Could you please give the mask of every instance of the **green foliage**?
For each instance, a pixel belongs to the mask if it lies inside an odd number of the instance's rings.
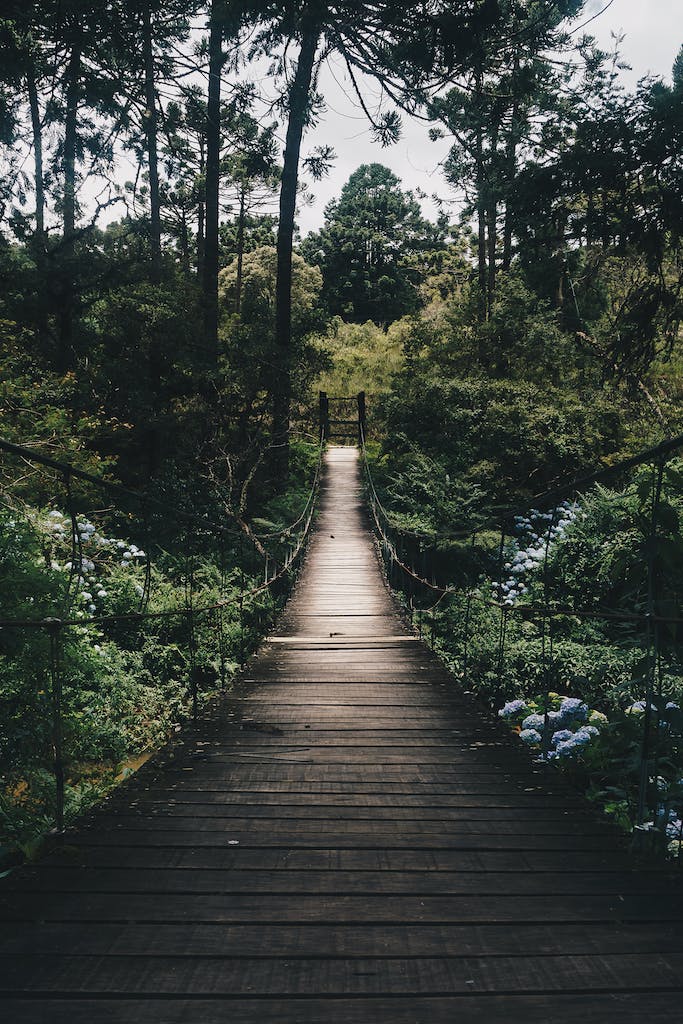
[[[521,732],[521,739],[544,759],[555,759],[604,810],[629,830],[649,816],[654,839],[678,856],[683,798],[679,785],[683,764],[683,660],[681,656],[681,621],[683,617],[683,478],[680,459],[673,458],[664,468],[660,483],[657,467],[639,467],[623,489],[592,488],[575,506],[561,506],[562,515],[534,513],[508,526],[501,567],[495,535],[480,534],[471,541],[428,541],[426,569],[454,589],[426,615],[417,615],[439,653],[466,685]],[[395,509],[413,499],[419,509],[425,496],[408,477],[396,477],[385,491]],[[556,719],[561,693],[586,707],[583,735],[572,739],[574,727]],[[450,499],[432,485],[431,501],[453,514]],[[419,566],[415,552],[403,539],[408,563]],[[650,608],[661,621],[650,624],[646,613]],[[555,614],[546,618],[540,610],[547,604]],[[431,604],[432,595],[417,598]],[[545,711],[552,712],[546,729]]]
[[[412,335],[413,321],[409,318],[393,323],[386,332],[370,321],[363,324],[347,324],[339,317],[333,317],[325,334],[319,337],[320,348],[328,354],[332,363],[332,367],[316,381],[316,387],[333,395],[350,396],[362,391],[374,396],[390,391],[393,376],[403,368],[405,341]]]
[[[490,503],[508,503],[542,489],[553,481],[597,464],[606,452],[623,444],[623,423],[608,396],[598,394],[590,407],[570,390],[522,381],[493,380],[485,377],[444,378],[430,367],[424,375],[414,363],[398,378],[394,392],[382,403],[387,425],[384,471],[389,478],[398,472],[418,477],[420,469],[413,469],[413,454],[418,448],[442,467],[441,479],[448,477],[460,488],[473,487]],[[439,479],[436,471],[430,479]]]
[[[273,246],[261,246],[245,254],[241,272],[241,320],[253,326],[268,330],[274,322],[277,255],[276,250]],[[310,321],[312,311],[315,307],[322,285],[322,276],[319,269],[306,263],[302,257],[293,253],[292,296],[294,315],[293,327],[299,335]],[[238,262],[235,257],[219,275],[219,298],[224,310],[230,311],[234,310],[238,280]]]

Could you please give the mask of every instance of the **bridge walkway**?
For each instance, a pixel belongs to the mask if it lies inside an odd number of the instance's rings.
[[[683,979],[683,900],[679,877],[631,861],[622,838],[554,774],[534,766],[514,737],[484,715],[409,630],[384,584],[363,512],[356,450],[329,449],[320,513],[300,581],[275,631],[249,665],[239,694],[216,705],[208,717],[154,757],[45,862],[7,877],[0,888],[0,1010],[11,1024],[224,1024],[412,1024],[524,1022],[671,1022],[681,1018]]]

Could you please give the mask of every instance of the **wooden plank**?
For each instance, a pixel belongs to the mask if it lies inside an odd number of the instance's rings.
[[[658,896],[632,894],[575,896],[562,893],[551,896],[527,895],[410,896],[406,895],[294,895],[270,894],[266,900],[259,894],[172,894],[160,899],[158,894],[92,893],[75,900],[70,894],[54,894],[49,901],[44,894],[14,892],[0,898],[0,919],[7,922],[36,920],[53,921],[272,923],[324,923],[328,922],[367,923],[467,923],[477,924],[533,922],[540,923],[628,921],[653,922],[679,922],[683,911],[683,895]]]
[[[449,850],[394,848],[333,848],[226,846],[92,846],[80,845],[60,848],[43,863],[47,865],[76,865],[111,868],[189,868],[193,870],[235,869],[313,871],[429,871],[433,873],[479,871],[503,872],[524,870],[534,875],[546,872],[562,872],[566,875],[584,871],[630,871],[636,878],[648,865],[637,865],[627,853],[601,849],[587,852],[574,851],[568,859],[564,847],[549,851],[472,850],[468,849]]]
[[[352,995],[395,996],[419,996],[425,991],[440,995],[495,994],[522,994],[541,988],[546,992],[663,991],[683,991],[683,953],[574,955],[557,956],[389,958],[261,958],[131,956],[103,957],[62,955],[11,958],[11,970],[0,975],[0,992],[15,994],[21,992],[53,994],[106,994],[147,993],[152,996],[191,994],[198,997],[223,996],[326,996],[336,998]]]
[[[254,801],[242,804],[185,804],[169,795],[166,800],[150,802],[141,800],[130,804],[124,813],[110,815],[111,820],[127,825],[129,817],[147,822],[152,818],[171,819],[182,827],[220,829],[239,821],[241,827],[246,827],[245,823],[267,822],[269,827],[275,822],[301,822],[304,829],[311,823],[324,823],[326,827],[331,823],[345,830],[350,829],[350,823],[370,822],[379,827],[383,822],[396,827],[402,822],[407,831],[416,826],[451,831],[452,827],[479,822],[512,822],[517,825],[528,822],[532,831],[551,822],[566,823],[570,819],[574,825],[604,828],[604,824],[586,810],[556,808],[539,802],[536,806],[487,807],[469,806],[458,808],[400,807],[364,806],[361,802],[356,806],[342,806],[315,801],[303,806],[284,803],[260,804]]]
[[[224,837],[233,833],[247,834],[254,837],[265,835],[291,835],[295,829],[302,838],[309,837],[321,838],[331,832],[336,838],[360,836],[365,839],[399,836],[408,842],[411,836],[432,839],[478,836],[488,836],[491,829],[486,821],[462,819],[448,823],[439,821],[377,821],[371,817],[361,820],[342,820],[333,814],[327,818],[298,822],[289,817],[270,817],[266,819],[243,817],[238,814],[228,815],[222,820],[198,817],[184,817],[176,813],[167,815],[137,814],[129,812],[98,818],[98,831],[102,835],[118,831],[146,833],[157,828],[177,834],[189,833],[198,838],[202,835]],[[571,816],[571,827],[566,820],[524,820],[525,838],[556,837],[564,839],[570,826],[573,837],[599,837],[604,841],[612,835],[612,831],[599,821],[594,822],[588,818],[578,822]],[[496,820],[495,831],[498,837],[519,837],[520,825],[518,821],[506,821]]]
[[[473,995],[444,997],[423,993],[408,999],[401,997],[319,999],[315,998],[263,998],[163,999],[145,998],[87,999],[6,999],[4,1007],[7,1017],[14,1024],[129,1024],[222,1024],[227,1020],[246,1024],[444,1024],[604,1024],[614,1021],[620,1024],[673,1024],[680,1012],[680,992],[650,992],[644,993],[614,992],[609,993],[534,995],[477,996]]]
[[[428,850],[432,851],[451,850],[566,851],[604,851],[618,844],[607,844],[604,834],[580,835],[572,833],[526,835],[520,832],[501,835],[497,830],[486,833],[454,834],[433,834],[378,831],[370,835],[366,830],[353,834],[330,831],[320,832],[280,831],[276,834],[267,829],[261,832],[231,829],[220,832],[181,830],[163,830],[157,822],[157,827],[148,829],[114,828],[105,831],[93,830],[76,833],[69,837],[70,843],[77,847],[111,847],[136,845],[142,847],[207,847],[224,848],[231,843],[252,848],[355,849]]]
[[[363,792],[322,790],[315,788],[290,792],[285,787],[275,788],[258,787],[236,790],[175,787],[164,790],[160,787],[137,790],[132,802],[129,793],[109,800],[108,808],[121,806],[167,804],[171,801],[178,805],[273,807],[288,808],[318,806],[340,810],[373,808],[386,811],[419,808],[426,811],[473,808],[510,809],[535,808],[546,805],[557,808],[558,793],[553,802],[553,795],[542,791],[534,793],[495,791],[491,793],[486,789],[462,794],[446,792],[425,792],[423,796],[393,790]],[[571,806],[585,811],[585,805],[577,799]]]
[[[317,793],[300,794],[266,793],[258,791],[229,793],[178,790],[155,795],[141,793],[133,800],[110,801],[109,810],[124,807],[142,809],[147,813],[166,810],[179,815],[224,816],[236,813],[249,817],[268,817],[278,810],[289,818],[304,819],[310,816],[339,819],[347,818],[362,819],[370,816],[375,820],[456,820],[461,817],[523,820],[531,815],[543,814],[556,817],[571,815],[596,817],[578,802],[564,810],[544,794],[530,795],[526,800],[524,794],[510,795],[509,799],[487,795],[452,797],[425,796],[422,802],[393,794],[344,794],[331,796]]]
[[[578,895],[668,894],[678,878],[659,872],[574,872],[570,876],[558,871],[533,874],[527,870],[496,873],[489,870],[455,872],[371,870],[322,870],[214,869],[129,869],[44,866],[41,870],[27,873],[16,886],[16,892],[139,893],[173,894],[212,893],[218,894],[263,893],[321,895],[374,894],[429,895],[531,895],[550,896],[561,890],[565,896]]]
[[[287,957],[340,957],[361,958],[382,956],[509,955],[592,955],[630,953],[666,953],[682,949],[683,931],[682,923],[659,923],[655,926],[594,923],[532,924],[505,925],[383,924],[249,924],[237,925],[203,924],[183,925],[159,923],[41,923],[15,924],[11,935],[0,931],[0,955],[29,956],[53,956],[68,949],[71,955],[108,956],[187,956],[189,948],[195,956],[276,957],[286,951]]]

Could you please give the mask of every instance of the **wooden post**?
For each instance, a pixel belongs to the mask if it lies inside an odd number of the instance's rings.
[[[329,409],[329,400],[326,392],[320,390],[319,395],[319,420],[320,436],[321,442],[328,441],[330,434]]]
[[[359,441],[361,445],[364,443],[366,436],[366,400],[365,391],[360,391],[357,396],[358,410],[358,419]]]
[[[52,731],[53,767],[55,782],[55,810],[56,830],[60,833],[64,831],[65,770],[64,762],[62,703],[63,694],[60,649],[62,622],[56,618],[49,618],[44,621],[49,631],[50,649],[50,666],[52,709]]]

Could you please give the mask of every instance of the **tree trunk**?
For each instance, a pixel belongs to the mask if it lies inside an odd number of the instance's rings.
[[[594,195],[590,189],[587,196],[586,217],[586,227],[585,231],[586,237],[586,244],[588,248],[593,244],[594,236],[595,204]]]
[[[556,277],[556,284],[554,300],[557,309],[561,309],[564,304],[564,286],[566,270],[565,253],[565,239],[567,219],[565,215],[558,214],[557,223]]]
[[[158,283],[161,279],[161,224],[157,137],[158,129],[158,120],[156,104],[155,73],[152,43],[152,21],[149,1],[143,5],[143,47],[145,82],[145,128],[147,144],[150,198],[150,243],[152,262],[152,280]]]
[[[73,337],[75,297],[74,290],[74,243],[76,224],[76,170],[77,120],[79,104],[81,61],[81,43],[78,37],[72,46],[67,70],[63,162],[63,243],[62,250],[64,263],[62,301],[59,322],[59,350],[57,360],[58,368],[64,372],[72,366],[74,359],[74,344]]]
[[[478,228],[478,244],[477,253],[479,294],[478,303],[478,310],[480,322],[486,320],[487,307],[486,300],[487,277],[486,254],[485,177],[483,145],[483,128],[480,118],[476,130],[475,154],[476,176],[476,191],[477,199],[476,204]],[[482,84],[481,77],[478,75],[476,82],[476,95],[481,100]]]
[[[519,59],[517,54],[514,59],[513,74],[513,88],[515,92],[511,112],[510,130],[507,142],[505,155],[506,177],[505,212],[503,230],[502,270],[506,272],[510,269],[512,256],[512,226],[511,203],[517,167],[516,161],[517,149],[519,142],[519,102],[514,84],[519,68]]]
[[[80,42],[76,41],[72,47],[67,74],[65,124],[63,160],[64,180],[63,215],[63,235],[65,240],[72,239],[75,233],[76,211],[76,157],[77,135],[77,119],[79,100],[79,84],[81,65],[81,53]]]
[[[601,218],[602,222],[601,229],[602,244],[604,249],[608,249],[611,241],[608,226],[608,203],[607,190],[606,186],[603,186],[601,192]]]
[[[183,209],[181,214],[180,233],[180,242],[181,264],[183,269],[183,273],[186,279],[190,277],[190,261],[189,242],[187,222],[185,210]]]
[[[42,127],[34,66],[30,65],[27,74],[27,85],[30,109],[34,155],[36,214],[36,233],[42,246],[44,231],[45,200],[43,162]]]
[[[487,303],[487,312],[490,319],[496,285],[497,261],[497,205],[494,188],[490,186],[486,213],[487,229],[487,289],[486,293]]]
[[[477,164],[476,177],[477,199],[478,245],[477,249],[478,265],[478,281],[480,293],[479,303],[480,319],[485,321],[486,315],[487,262],[486,257],[486,219],[484,167],[479,144],[480,140],[478,136],[477,153]]]
[[[220,112],[221,75],[223,61],[222,42],[222,26],[218,18],[218,1],[213,0],[211,8],[209,42],[209,76],[206,133],[206,196],[203,280],[204,335],[208,359],[213,366],[218,362],[218,283],[219,261],[219,196],[221,135]]]
[[[276,355],[278,373],[274,388],[273,419],[273,441],[279,456],[277,460],[280,471],[285,474],[288,463],[289,426],[291,392],[290,359],[291,354],[292,258],[294,226],[301,142],[307,114],[309,95],[320,30],[317,25],[311,25],[304,30],[295,76],[289,94],[289,114],[281,184],[277,241],[277,267],[275,329]]]
[[[497,164],[498,124],[493,124],[492,130],[490,150],[488,191],[486,209],[487,231],[487,256],[488,260],[487,275],[487,311],[490,319],[496,285],[497,263],[497,176],[496,172]]]
[[[34,180],[36,211],[36,227],[32,248],[39,276],[45,282],[47,273],[45,237],[45,201],[43,155],[42,126],[34,65],[30,64],[27,73],[27,87],[30,110],[34,156]],[[49,333],[47,307],[43,300],[36,311],[36,332],[42,348],[46,345]]]
[[[237,260],[236,281],[235,312],[239,314],[241,310],[241,303],[243,272],[244,242],[245,232],[245,185],[242,183],[240,194],[240,202],[237,235]]]

